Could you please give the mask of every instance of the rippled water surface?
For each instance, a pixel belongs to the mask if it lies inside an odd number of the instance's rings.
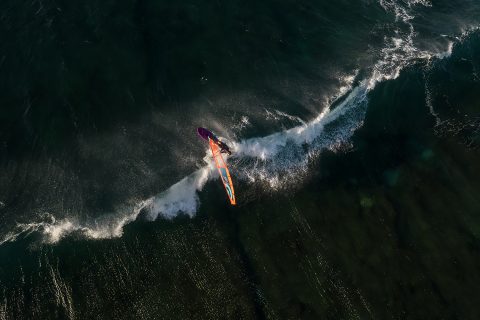
[[[479,319],[480,313],[478,294],[480,255],[480,2],[467,0],[259,1],[229,1],[219,2],[148,0],[88,1],[3,1],[0,9],[0,319],[414,319]],[[206,126],[232,146],[233,154],[228,161],[239,205],[230,207],[207,149],[194,130]]]

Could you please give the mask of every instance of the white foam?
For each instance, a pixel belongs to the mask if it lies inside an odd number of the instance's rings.
[[[238,122],[232,125],[231,128],[234,131],[240,131],[246,128],[251,125],[249,117],[245,115],[243,115]]]
[[[427,75],[424,72],[425,92],[425,102],[429,110],[430,114],[434,117],[436,125],[438,126],[441,122],[441,120],[438,113],[434,110],[432,93],[430,87],[430,82]]]
[[[439,113],[435,111],[433,104],[433,94],[429,78],[426,74],[431,71],[431,63],[427,65],[426,72],[424,73],[425,89],[425,94],[426,98],[425,101],[430,113],[435,120],[436,126],[440,125],[442,123],[442,119],[440,117]],[[438,53],[434,56],[438,59],[445,59],[451,57],[454,47],[455,43],[453,41],[449,41],[447,45],[447,50]],[[469,35],[480,30],[479,26],[471,26],[462,31],[461,35],[455,38],[459,43],[463,42]],[[449,37],[446,35],[441,35],[444,37]]]
[[[296,145],[311,144],[321,134],[325,125],[331,122],[344,114],[347,107],[352,107],[352,102],[359,102],[366,98],[366,89],[364,85],[360,85],[354,89],[340,105],[332,111],[328,110],[322,112],[319,116],[309,123],[281,132],[275,133],[266,137],[249,139],[233,145],[236,157],[242,157],[246,156],[258,158],[261,160],[273,159],[290,141]]]
[[[159,215],[165,218],[173,218],[179,213],[184,213],[192,217],[196,213],[199,203],[197,192],[202,190],[202,188],[215,171],[213,169],[213,164],[211,164],[203,167],[183,179],[172,186],[167,190],[155,198],[148,207],[149,211],[148,217],[151,221],[157,219]]]
[[[123,234],[123,227],[137,218],[141,210],[150,205],[153,198],[141,201],[125,214],[112,214],[103,216],[100,220],[93,220],[82,224],[73,219],[68,218],[57,220],[52,214],[46,213],[41,215],[39,222],[25,223],[18,223],[13,231],[8,233],[0,243],[0,245],[8,242],[12,242],[16,240],[20,237],[24,237],[36,232],[40,232],[44,237],[44,242],[54,244],[66,236],[72,233],[78,233],[83,235],[88,238],[95,239],[101,239],[119,237]]]
[[[418,4],[427,7],[432,7],[433,5],[431,1],[432,0],[407,0],[407,3],[409,7],[411,7]]]
[[[447,49],[445,51],[437,53],[436,56],[436,58],[441,59],[449,58],[453,52],[454,42],[450,41],[449,41],[447,45]]]
[[[340,77],[340,83],[342,84],[340,88],[339,89],[337,94],[333,96],[333,101],[337,100],[340,97],[344,95],[349,91],[351,90],[354,82],[358,75],[360,71],[358,68],[357,70],[355,70],[353,74],[347,75]],[[331,103],[332,102],[327,103],[330,105]]]
[[[379,82],[397,78],[401,70],[416,60],[421,59],[430,59],[434,56],[431,52],[420,50],[414,46],[414,38],[416,34],[411,20],[415,18],[409,10],[412,5],[420,4],[426,6],[431,6],[430,1],[415,0],[407,1],[405,7],[403,2],[398,2],[394,0],[380,0],[380,4],[385,11],[394,13],[396,20],[398,24],[393,36],[389,38],[387,36],[384,40],[387,45],[381,50],[382,58],[373,68],[373,74],[367,87],[371,89]],[[407,32],[402,32],[402,28],[406,28]]]

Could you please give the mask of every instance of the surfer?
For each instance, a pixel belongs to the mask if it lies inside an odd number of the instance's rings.
[[[197,133],[204,139],[208,141],[210,139],[220,148],[220,152],[222,153],[226,153],[231,156],[231,152],[230,149],[227,144],[226,144],[218,139],[213,133],[208,130],[204,128],[197,128]]]
[[[217,139],[215,140],[214,138],[214,142],[220,147],[221,151],[221,153],[228,153],[226,154],[231,155],[231,152],[229,147],[223,142]]]
[[[233,186],[229,171],[227,166],[221,154],[226,153],[231,154],[230,148],[223,142],[218,139],[212,132],[204,128],[199,127],[201,128],[197,128],[197,132],[201,138],[209,142],[209,143],[214,160],[227,194],[231,204],[234,205],[236,204],[236,200]]]

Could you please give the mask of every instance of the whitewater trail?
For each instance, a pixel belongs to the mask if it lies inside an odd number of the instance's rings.
[[[368,94],[380,82],[398,77],[402,69],[419,59],[446,58],[451,54],[452,47],[446,48],[447,52],[435,53],[418,50],[413,43],[415,32],[411,23],[413,17],[409,10],[414,5],[432,6],[429,1],[415,0],[400,4],[392,0],[381,0],[380,3],[387,12],[394,13],[399,27],[391,38],[385,38],[385,47],[381,51],[381,58],[369,71],[370,76],[356,81],[358,70],[342,79],[344,84],[330,100],[330,105],[324,107],[322,112],[313,120],[290,129],[263,137],[253,138],[231,143],[234,154],[229,160],[235,179],[250,183],[266,183],[272,189],[279,189],[288,184],[295,183],[295,178],[300,179],[307,169],[308,163],[326,149],[336,151],[345,147],[354,133],[363,123],[367,106]],[[16,228],[4,236],[0,244],[12,241],[35,232],[43,233],[45,242],[55,243],[67,235],[74,233],[93,239],[102,239],[122,236],[124,225],[136,220],[142,211],[147,219],[154,220],[160,217],[170,219],[181,213],[194,217],[200,204],[198,194],[208,181],[218,177],[213,161],[207,149],[204,159],[205,165],[173,185],[159,195],[141,201],[123,212],[106,215],[93,221],[81,223],[70,218],[58,220],[51,214],[45,214],[39,222],[17,224]]]

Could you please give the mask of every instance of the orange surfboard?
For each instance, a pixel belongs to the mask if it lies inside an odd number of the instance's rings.
[[[224,186],[227,194],[232,205],[235,205],[236,203],[235,195],[233,186],[229,171],[225,163],[221,154],[221,151],[217,144],[209,137],[209,143],[215,162],[217,168],[220,174],[221,179]]]

